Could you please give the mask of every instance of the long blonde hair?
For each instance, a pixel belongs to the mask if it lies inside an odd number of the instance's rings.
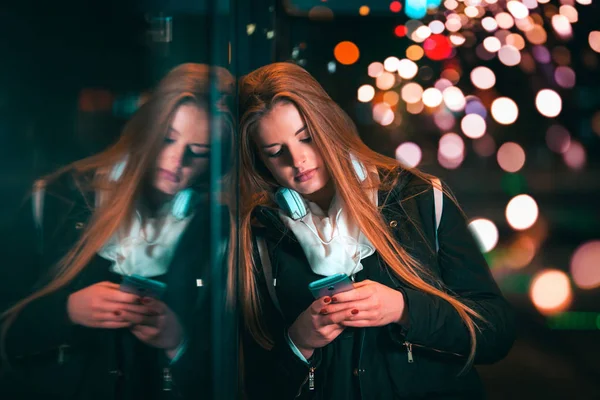
[[[31,303],[68,285],[86,266],[98,251],[120,226],[126,226],[130,222],[136,200],[148,182],[149,174],[163,146],[165,137],[178,107],[184,104],[193,104],[209,111],[209,99],[215,101],[215,107],[210,110],[228,126],[222,130],[231,134],[233,122],[227,104],[235,83],[232,76],[224,69],[201,64],[186,63],[178,66],[170,71],[159,83],[155,91],[126,124],[119,140],[106,150],[96,155],[75,162],[46,177],[45,181],[51,181],[66,173],[72,174],[78,187],[83,191],[100,189],[104,192],[102,205],[95,209],[86,228],[77,242],[57,264],[51,281],[41,288],[18,302],[2,314],[3,321],[0,342],[2,357],[6,360],[5,343],[7,331],[23,309]],[[109,171],[127,156],[127,161],[119,180],[111,180],[108,174],[95,174],[95,178],[89,179],[90,175],[97,171]],[[216,88],[217,98],[211,97],[211,79]]]
[[[431,183],[433,177],[418,170],[404,167],[395,160],[372,151],[361,141],[355,126],[349,117],[328,95],[314,78],[306,71],[297,65],[289,63],[275,63],[260,68],[243,77],[239,85],[240,117],[240,227],[240,286],[241,298],[246,299],[242,306],[245,323],[254,339],[267,350],[274,343],[261,315],[261,299],[259,294],[251,233],[252,212],[258,206],[273,206],[272,195],[279,186],[260,159],[251,138],[255,134],[259,120],[281,102],[293,104],[298,110],[329,171],[331,178],[349,213],[395,275],[404,282],[421,291],[440,298],[451,304],[465,323],[471,338],[471,345],[467,366],[473,362],[476,345],[476,326],[474,319],[481,319],[478,313],[464,302],[438,288],[424,278],[432,278],[431,274],[398,243],[377,209],[372,203],[359,180],[350,178],[355,176],[350,154],[356,156],[366,167],[368,171],[376,170],[382,173],[383,179],[367,176],[366,187],[389,191],[393,188],[401,172],[409,172]]]

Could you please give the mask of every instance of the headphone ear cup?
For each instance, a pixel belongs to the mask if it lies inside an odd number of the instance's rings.
[[[295,191],[288,188],[280,188],[275,195],[275,200],[279,207],[291,218],[297,221],[307,215],[307,211],[305,203],[300,194]]]
[[[192,206],[193,197],[195,194],[192,188],[187,188],[177,193],[173,199],[172,214],[176,219],[181,220],[187,217],[190,213]]]

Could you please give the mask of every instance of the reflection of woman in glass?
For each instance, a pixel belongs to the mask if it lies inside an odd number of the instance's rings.
[[[213,77],[220,80],[224,92],[232,90],[233,79],[224,71],[197,64],[184,64],[171,71],[128,123],[120,140],[106,151],[67,166],[38,184],[34,197],[34,218],[29,206],[8,240],[1,277],[3,318],[2,335],[4,369],[11,384],[3,387],[13,395],[82,399],[159,399],[167,392],[178,397],[185,389],[187,374],[194,369],[194,385],[209,384],[210,374],[202,373],[199,358],[206,359],[208,327],[199,330],[190,326],[198,303],[202,303],[208,273],[205,269],[209,252],[200,244],[208,242],[207,201],[211,131],[209,120],[209,80]],[[165,295],[159,298],[120,289],[123,276],[136,275],[166,284]],[[218,101],[217,116],[229,130],[231,121],[224,101]]]
[[[241,211],[241,286],[247,332],[244,350],[245,385],[249,398],[387,399],[400,398],[481,398],[483,389],[472,363],[494,362],[505,356],[514,341],[514,325],[510,308],[500,293],[453,197],[427,174],[400,166],[397,161],[371,151],[359,138],[353,123],[305,70],[293,64],[279,63],[263,67],[244,77],[240,83]],[[313,296],[306,286],[315,280],[342,272],[353,278],[353,289],[330,296]],[[438,230],[435,211],[442,212]]]

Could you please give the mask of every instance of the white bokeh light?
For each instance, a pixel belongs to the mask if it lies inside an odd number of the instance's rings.
[[[512,198],[507,205],[505,213],[507,221],[512,228],[516,230],[524,230],[530,228],[537,220],[539,211],[537,204],[531,196],[527,195],[519,195]]]
[[[410,142],[405,142],[398,146],[395,153],[396,159],[402,163],[406,166],[412,168],[418,166],[421,160],[422,156],[422,152],[420,147],[416,143]]]
[[[515,66],[519,64],[521,60],[521,54],[517,48],[511,45],[505,45],[500,48],[498,52],[498,58],[504,65],[509,66]]]
[[[522,3],[519,1],[512,0],[507,2],[506,6],[509,12],[513,15],[515,19],[521,19],[525,18],[529,15],[529,11],[527,7]]]
[[[428,88],[423,92],[422,96],[422,100],[424,104],[428,107],[436,107],[440,105],[442,103],[443,99],[442,93],[437,89],[435,88]]]
[[[465,96],[459,88],[452,86],[447,88],[442,91],[443,97],[444,102],[447,108],[452,111],[462,111],[466,104]]]
[[[511,124],[515,122],[518,116],[518,108],[516,103],[511,99],[507,97],[499,97],[492,102],[491,113],[494,119],[500,124],[507,125]]]
[[[446,133],[440,138],[439,143],[438,151],[444,158],[451,159],[456,159],[462,157],[464,154],[465,147],[463,139],[459,135],[455,133]]]
[[[357,92],[357,97],[360,102],[366,102],[364,103],[371,101],[374,97],[375,93],[375,89],[370,85],[364,85],[360,86]]]
[[[417,64],[413,61],[408,59],[403,59],[399,61],[397,70],[399,75],[404,79],[412,79],[418,72],[418,68]]]
[[[471,71],[470,77],[473,84],[476,87],[483,90],[492,88],[496,82],[496,78],[494,72],[489,68],[484,66],[480,66],[475,68]]]
[[[397,71],[400,60],[396,57],[391,56],[391,57],[386,58],[384,62],[384,67],[386,71],[391,72],[395,72]]]
[[[480,249],[483,253],[487,253],[495,248],[498,242],[499,237],[499,233],[497,228],[495,224],[491,221],[483,218],[479,218],[474,220],[470,222],[468,226],[473,235],[476,239],[480,247]]]
[[[543,89],[538,92],[535,101],[536,107],[540,113],[544,116],[551,118],[555,117],[559,115],[562,109],[562,100],[559,94],[554,91],[550,89]]]
[[[476,139],[481,137],[485,134],[486,128],[486,123],[484,118],[477,114],[468,114],[463,117],[461,121],[461,128],[464,134],[468,137],[472,139]]]

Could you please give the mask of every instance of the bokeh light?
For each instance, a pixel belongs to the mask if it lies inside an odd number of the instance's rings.
[[[447,108],[452,111],[462,111],[466,105],[466,101],[464,96],[462,92],[458,87],[450,86],[442,91],[443,97],[444,102]]]
[[[495,75],[493,71],[487,67],[483,66],[475,67],[471,72],[470,77],[473,84],[476,87],[483,90],[492,88],[496,84],[496,79]]]
[[[442,93],[437,89],[435,88],[429,88],[425,90],[424,91],[422,95],[422,100],[424,104],[428,107],[436,107],[438,106],[442,103],[443,99]]]
[[[519,195],[512,198],[507,205],[505,212],[505,214],[507,221],[512,228],[516,230],[524,230],[530,228],[537,221],[539,209],[536,202],[530,195]]]
[[[401,94],[402,99],[407,103],[416,103],[421,101],[423,93],[423,88],[419,84],[414,82],[410,82],[402,87]]]
[[[370,12],[370,8],[368,6],[364,5],[359,8],[359,15],[363,16],[367,16]]]
[[[397,57],[392,56],[385,59],[384,64],[384,69],[389,72],[396,72],[398,68],[398,65],[400,61]]]
[[[587,158],[585,149],[581,143],[577,141],[572,140],[568,149],[563,154],[563,159],[566,165],[570,168],[576,170],[582,169],[586,163],[586,158]]]
[[[588,37],[588,41],[590,48],[594,51],[598,53],[600,53],[600,31],[593,31],[589,33]]]
[[[458,134],[454,133],[446,133],[440,138],[439,143],[438,152],[448,159],[456,159],[462,157],[464,153],[465,149],[464,141]]]
[[[536,243],[530,236],[524,235],[517,238],[507,249],[507,253],[504,262],[509,268],[518,269],[524,268],[530,264],[534,258],[536,253]]]
[[[538,110],[542,115],[550,118],[555,117],[560,114],[562,107],[562,101],[560,96],[554,91],[550,89],[543,89],[538,92],[535,100],[536,106]]]
[[[498,150],[497,157],[497,161],[499,165],[504,171],[513,173],[518,171],[524,166],[526,158],[525,153],[522,147],[516,143],[512,142],[507,142],[502,145]]]
[[[583,244],[578,247],[573,254],[571,259],[570,268],[571,274],[574,282],[579,288],[586,289],[592,289],[600,287],[600,240],[594,240]]]
[[[576,76],[574,70],[567,66],[558,66],[554,73],[554,78],[556,82],[560,87],[569,89],[574,87],[576,82]]]
[[[368,75],[373,78],[376,78],[381,75],[384,71],[384,67],[382,63],[378,62],[372,62],[368,67]]]
[[[416,143],[410,142],[405,142],[398,146],[395,153],[396,159],[408,167],[411,168],[418,166],[421,160],[422,156],[422,152],[420,147]]]
[[[359,49],[353,42],[347,41],[342,41],[335,46],[334,51],[334,56],[338,62],[344,65],[351,65],[358,61],[360,54]]]
[[[452,53],[452,45],[447,37],[438,33],[427,38],[423,44],[424,51],[426,56],[430,59],[434,61],[440,61],[449,58]]]
[[[405,79],[412,79],[417,74],[418,70],[418,66],[414,61],[407,59],[403,59],[398,62],[397,68],[399,76]]]
[[[373,106],[372,116],[373,114],[373,120],[383,126],[386,126],[392,123],[395,117],[395,115],[389,104],[385,103],[378,103]]]
[[[511,45],[506,45],[501,47],[498,51],[498,58],[504,65],[509,66],[514,66],[519,64],[521,60],[521,54],[517,48]]]
[[[384,72],[376,78],[376,85],[379,89],[383,90],[387,90],[393,87],[396,81],[394,74],[388,72]]]
[[[483,45],[486,50],[491,53],[495,53],[501,49],[502,45],[500,41],[497,37],[493,36],[488,36],[490,37],[485,38],[483,42]]]
[[[565,153],[569,149],[571,142],[571,136],[567,130],[563,126],[559,125],[553,125],[548,128],[546,135],[546,141],[548,148],[554,152],[561,154]]]
[[[370,85],[362,85],[358,90],[357,97],[360,102],[369,102],[374,98],[375,94],[375,89]]]
[[[417,44],[409,46],[406,50],[406,57],[411,60],[413,61],[417,61],[421,59],[424,55],[424,51],[422,47],[418,45],[415,45]]]
[[[533,303],[541,314],[550,315],[566,310],[570,304],[572,297],[572,292],[569,278],[565,272],[558,270],[549,269],[541,271],[535,275],[532,281],[530,289],[530,296]]]
[[[486,123],[483,117],[477,114],[466,114],[461,121],[461,128],[463,133],[468,137],[472,139],[476,139],[481,137],[485,134],[486,128]]]
[[[507,97],[499,97],[493,101],[491,108],[491,114],[495,121],[506,126],[515,122],[519,114],[517,104],[511,99]]]
[[[482,157],[490,157],[496,153],[496,144],[492,136],[488,135],[485,135],[480,138],[473,141],[472,146],[473,144],[473,149],[475,153]]]
[[[398,102],[400,97],[398,93],[394,91],[388,91],[384,93],[383,98],[384,102],[390,105],[391,106],[395,106]]]
[[[480,249],[483,253],[487,253],[495,248],[498,242],[499,237],[499,233],[497,228],[495,224],[491,221],[483,218],[479,218],[474,220],[470,222],[468,226],[473,235],[476,239],[480,247]]]
[[[436,125],[440,130],[445,131],[449,130],[453,128],[455,124],[455,119],[454,115],[450,112],[442,108],[440,111],[434,114],[434,121]]]

